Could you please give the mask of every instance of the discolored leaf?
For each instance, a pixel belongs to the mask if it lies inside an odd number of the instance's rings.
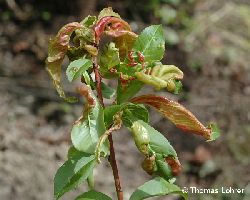
[[[101,135],[105,132],[104,117],[103,109],[102,107],[94,95],[91,89],[87,86],[82,86],[84,87],[79,88],[79,92],[87,99],[87,103],[86,103],[84,112],[82,118],[75,122],[72,129],[71,134],[71,139],[74,146],[77,150],[92,154],[95,152],[95,148],[98,142]],[[105,144],[102,149],[106,156],[107,152],[108,154],[108,149],[107,144]]]
[[[103,8],[105,9],[101,10],[98,16],[98,21],[99,21],[104,17],[108,17],[109,16],[119,18],[121,18],[119,14],[113,11],[114,10],[110,7],[106,8]]]
[[[143,30],[141,34],[139,35],[134,44],[133,49],[142,53],[146,62],[160,61],[163,57],[165,49],[165,41],[162,26],[160,25],[151,25]]]
[[[164,196],[170,194],[178,194],[182,196],[185,200],[189,199],[188,198],[187,194],[182,192],[182,190],[177,186],[171,183],[170,183],[162,178],[158,177],[155,178],[145,183],[136,190],[132,195],[129,200],[141,200],[146,199],[151,197],[160,196]]]
[[[74,149],[69,155],[69,157],[67,161],[59,168],[55,176],[54,181],[54,196],[56,200],[60,198],[63,194],[79,185],[82,181],[86,180],[89,175],[93,169],[96,163],[94,155],[90,155],[76,150]]]
[[[75,98],[67,97],[66,96],[61,85],[61,65],[65,56],[66,53],[69,47],[69,42],[71,34],[77,29],[81,28],[82,26],[81,24],[76,22],[72,22],[62,27],[54,38],[50,39],[49,43],[48,52],[48,56],[46,62],[46,68],[50,75],[53,81],[55,87],[57,91],[60,96],[61,97],[70,102],[75,101],[77,100]]]
[[[137,36],[134,32],[132,32],[130,27],[128,23],[121,19],[119,15],[117,13],[113,12],[112,8],[105,8],[99,14],[97,23],[95,27],[95,32],[97,44],[99,41],[100,36],[104,33],[110,36],[115,38],[115,42],[120,53],[120,58],[123,60],[126,56],[127,51],[131,49]]]
[[[67,66],[66,74],[69,81],[72,82],[74,80],[75,80],[81,76],[88,68],[92,66],[92,61],[84,57],[82,58],[81,58],[70,63],[68,67]]]
[[[104,47],[102,54],[100,55],[99,62],[101,68],[109,69],[119,64],[120,62],[119,53],[119,49],[115,47],[115,43],[112,42],[110,43]]]
[[[97,49],[93,44],[95,40],[95,33],[93,29],[93,27],[96,23],[96,17],[94,16],[90,16],[90,15],[85,18],[85,19],[81,21],[82,26],[81,29],[76,30],[75,32],[75,36],[73,39],[73,41],[76,47],[80,47],[80,49],[84,49],[85,50],[90,54],[96,56],[98,51]]]
[[[112,200],[111,198],[104,194],[100,192],[93,190],[86,192],[76,198],[75,200]]]
[[[112,37],[116,37],[114,38],[125,36],[123,35],[127,35],[130,37],[136,37],[137,35],[131,31],[131,29],[128,23],[125,21],[119,18],[110,16],[106,16],[106,17],[101,18],[97,23],[94,28],[95,34],[95,42],[98,44],[100,40],[101,35],[104,33]]]
[[[188,110],[177,102],[170,100],[165,97],[163,97],[152,95],[144,95],[135,98],[131,100],[131,102],[136,103],[141,103],[149,105],[153,107],[163,114],[163,115],[175,124],[176,126],[184,131],[191,132],[202,136],[209,140],[211,140],[211,128],[207,128]]]
[[[123,61],[125,58],[127,54],[132,48],[137,37],[137,35],[136,34],[129,31],[125,33],[119,37],[116,37],[114,40],[116,45],[119,50],[120,59]]]
[[[177,67],[173,65],[158,65],[154,67],[153,66],[151,73],[149,74],[147,74],[143,72],[136,72],[135,75],[138,79],[139,80],[149,85],[151,85],[157,89],[158,90],[162,89],[163,88],[167,88],[169,92],[175,91],[175,80],[179,80],[183,78],[183,72]]]
[[[145,172],[146,171],[149,175],[153,175],[153,173],[157,170],[156,168],[155,155],[151,155],[153,156],[145,156],[144,160],[142,161],[141,166]]]
[[[95,38],[94,40],[95,35],[94,30],[91,28],[84,26],[82,28],[75,31],[76,35],[73,40],[75,45],[77,46],[84,47],[84,45],[88,42],[94,42]]]
[[[163,157],[167,157],[170,156],[176,158],[177,158],[177,155],[174,149],[169,142],[162,134],[152,127],[145,122],[141,120],[140,120],[136,122],[139,123],[143,128],[144,126],[144,130],[146,130],[150,138],[149,146],[154,152],[155,153],[162,155]]]
[[[132,132],[135,143],[138,149],[143,155],[147,156],[149,155],[149,151],[148,146],[149,148],[150,139],[149,134],[147,130],[144,126],[142,126],[139,120],[134,122],[133,123],[131,127],[131,132]]]

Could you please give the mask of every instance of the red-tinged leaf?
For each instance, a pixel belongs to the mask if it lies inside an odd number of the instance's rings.
[[[182,168],[180,163],[178,159],[174,158],[169,156],[170,157],[166,157],[165,160],[171,168],[173,175],[176,176],[181,172]]]
[[[210,141],[211,137],[211,129],[204,126],[191,112],[177,102],[170,100],[165,97],[163,97],[152,95],[144,95],[142,96],[136,97],[131,100],[131,102],[136,103],[141,103],[149,105],[153,107],[163,114],[163,115],[171,121],[179,128],[183,130],[183,131],[190,132],[203,136]]]
[[[120,59],[123,60],[124,60],[128,52],[131,51],[131,50],[138,35],[131,31],[122,31],[122,34],[115,34],[120,36],[117,36],[119,37],[112,36],[116,38],[115,39],[116,46],[119,50]],[[111,34],[110,32],[109,34]]]
[[[139,36],[132,32],[127,32],[127,34],[122,35],[119,37],[115,38],[115,42],[118,49],[119,49],[119,53],[121,60],[124,60],[129,51],[131,51],[132,48],[137,37]]]
[[[60,96],[61,97],[69,101],[75,100],[66,96],[61,85],[61,65],[65,56],[66,53],[69,47],[69,43],[71,34],[77,29],[81,28],[82,26],[81,24],[76,22],[72,22],[62,27],[54,38],[50,39],[49,43],[48,52],[48,56],[46,62],[46,68],[50,75],[53,81],[55,87],[57,91]]]
[[[132,35],[133,34],[129,25],[127,22],[119,18],[110,16],[106,16],[106,17],[101,18],[95,26],[94,29],[95,33],[95,37],[96,43],[99,43],[100,38],[103,33],[105,33],[111,36],[115,37],[119,37],[123,35],[128,34],[128,32],[131,32],[130,34]]]

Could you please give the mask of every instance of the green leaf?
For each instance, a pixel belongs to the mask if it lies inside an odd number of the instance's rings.
[[[109,69],[119,64],[120,63],[119,54],[119,49],[115,47],[115,43],[112,42],[110,43],[104,47],[104,49],[99,59],[99,63],[101,68]]]
[[[82,151],[86,153],[94,154],[95,150],[95,148],[98,142],[100,137],[105,131],[104,118],[104,114],[103,109],[96,97],[94,95],[91,89],[87,86],[83,87],[81,93],[85,96],[87,100],[87,104],[85,106],[85,110],[82,118],[76,122],[73,126],[71,133],[71,139],[74,146],[77,150]],[[108,149],[107,144],[104,147],[103,151],[106,155],[108,153]]]
[[[82,73],[83,78],[86,84],[91,86],[91,88],[93,84],[91,79],[90,76],[87,71],[86,71]]]
[[[81,58],[70,63],[68,67],[67,66],[66,74],[69,81],[71,82],[75,80],[81,76],[88,68],[92,66],[92,64],[91,60],[88,59],[83,57],[84,58]]]
[[[213,123],[209,125],[209,127],[211,130],[211,139],[207,141],[213,141],[220,137],[220,133],[221,135],[219,127],[218,128],[217,124],[213,124]]]
[[[134,44],[133,48],[134,50],[139,51],[143,54],[146,62],[159,61],[163,58],[164,53],[165,49],[165,41],[162,26],[160,25],[153,25],[144,29],[142,33],[139,35]]]
[[[94,170],[92,170],[92,171],[89,175],[87,179],[88,187],[90,190],[93,190],[95,185],[94,172]]]
[[[161,177],[162,177],[166,180],[168,180],[172,178],[173,176],[171,167],[162,159],[162,160],[157,159],[156,162],[157,167],[157,171],[156,174]]]
[[[96,190],[93,190],[86,192],[76,198],[75,200],[112,200],[111,198],[104,194],[100,192],[94,191]]]
[[[82,181],[86,180],[89,175],[93,169],[96,163],[94,155],[90,155],[85,153],[74,150],[73,149],[74,153],[70,155],[68,159],[58,170],[55,176],[54,181],[54,196],[56,200],[60,198],[63,194],[79,185]]]
[[[126,86],[122,86],[121,82],[122,81],[118,80],[117,97],[117,104],[121,104],[121,103],[125,102],[131,98],[136,94],[138,93],[141,88],[142,88],[143,84],[141,81],[135,80],[130,81],[128,85]]]
[[[102,81],[101,87],[102,93],[104,98],[109,99],[111,99],[116,93],[116,91],[115,90],[104,83]]]
[[[135,104],[129,103],[122,107],[123,113],[122,118],[123,124],[127,127],[131,127],[134,122],[138,120],[141,120],[147,123],[149,122],[149,115],[148,111],[145,107],[144,105],[140,104]]]
[[[177,80],[177,82],[175,79],[174,83],[175,85],[174,94],[179,94],[182,90],[182,86],[183,86],[181,82],[182,81]]]
[[[73,146],[71,146],[68,151],[67,158],[70,159],[79,153],[79,151]]]
[[[54,38],[50,39],[48,49],[48,56],[46,60],[46,69],[50,75],[53,81],[53,83],[59,95],[67,101],[70,102],[74,102],[78,100],[74,97],[66,97],[65,92],[64,94],[63,88],[61,84],[61,66],[64,58],[69,47],[69,42],[71,34],[76,30],[82,27],[81,24],[80,24],[76,22],[72,22],[62,27]]]
[[[176,152],[167,139],[159,132],[145,122],[141,120],[137,121],[146,129],[150,138],[150,140],[149,145],[152,150],[156,153],[162,155],[164,155],[164,157],[171,156],[177,158],[177,156]]]
[[[117,112],[121,111],[122,107],[122,105],[110,105],[112,106],[105,107],[104,112],[104,119],[106,128],[107,128],[111,125],[113,121],[113,117]]]
[[[167,118],[174,123],[177,127],[184,131],[191,132],[202,136],[209,140],[211,140],[211,128],[206,128],[191,112],[177,102],[170,100],[165,97],[163,97],[152,95],[144,95],[135,98],[131,100],[131,102],[136,103],[141,103],[149,105],[155,108]]]
[[[123,78],[130,77],[135,77],[135,73],[141,70],[141,66],[142,65],[138,64],[136,66],[132,67],[127,65],[129,64],[125,62],[121,62],[116,68],[118,73],[120,73],[121,74]]]
[[[82,24],[87,27],[91,27],[95,24],[97,19],[96,20],[96,16],[94,16],[88,15],[88,16],[84,18],[81,22],[81,24]]]
[[[187,194],[182,192],[182,190],[177,186],[171,183],[170,183],[162,178],[158,177],[156,177],[156,178],[145,183],[136,190],[132,195],[129,200],[142,200],[151,197],[159,196],[163,196],[171,194],[178,194],[182,196],[185,200],[189,199],[188,198]]]

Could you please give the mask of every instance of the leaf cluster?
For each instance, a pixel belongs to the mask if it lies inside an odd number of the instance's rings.
[[[110,145],[107,139],[110,134],[124,126],[131,132],[136,146],[143,157],[142,167],[145,172],[151,175],[152,179],[136,189],[129,200],[140,200],[155,196],[161,196],[173,193],[177,193],[187,199],[187,194],[183,193],[179,187],[174,184],[174,177],[180,173],[181,167],[177,154],[166,138],[149,124],[149,115],[147,106],[153,107],[182,130],[202,136],[209,140],[213,140],[219,135],[214,126],[205,127],[193,114],[177,102],[156,95],[146,95],[134,97],[144,85],[149,85],[158,90],[166,88],[167,92],[178,93],[180,86],[180,81],[183,77],[183,73],[178,67],[171,65],[165,65],[161,63],[165,50],[165,42],[162,25],[153,25],[146,28],[138,35],[132,31],[128,23],[121,19],[119,15],[110,8],[106,8],[97,16],[87,16],[83,21],[70,23],[61,28],[56,36],[50,40],[47,62],[47,69],[60,96],[69,102],[75,102],[78,98],[66,96],[61,85],[61,67],[64,57],[68,56],[70,62],[65,73],[69,82],[81,80],[82,84],[77,90],[81,97],[85,99],[84,109],[79,119],[74,122],[71,132],[71,138],[73,146],[69,149],[67,161],[60,167],[55,176],[54,183],[54,193],[55,199],[59,199],[63,194],[76,187],[84,181],[88,181],[90,190],[78,196],[75,200],[92,199],[112,199],[106,195],[94,190],[93,177],[93,171],[95,166],[100,163],[101,159],[108,159]],[[113,88],[103,82],[98,86],[98,76],[105,79],[113,79],[117,81],[117,87]],[[113,103],[104,107],[101,97],[96,95],[101,93],[105,99],[110,99]],[[110,37],[112,41],[100,46],[101,42],[104,37]]]

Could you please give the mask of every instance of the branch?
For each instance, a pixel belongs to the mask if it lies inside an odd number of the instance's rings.
[[[113,173],[115,184],[118,200],[123,200],[123,193],[120,181],[118,169],[116,159],[114,147],[113,143],[112,134],[110,134],[109,133],[108,138],[110,145],[110,154],[109,161],[111,165]],[[93,57],[93,65],[95,76],[96,83],[96,87],[98,98],[102,106],[104,107],[103,97],[101,88],[101,84],[102,78],[99,71],[99,66],[97,62],[97,56]]]

